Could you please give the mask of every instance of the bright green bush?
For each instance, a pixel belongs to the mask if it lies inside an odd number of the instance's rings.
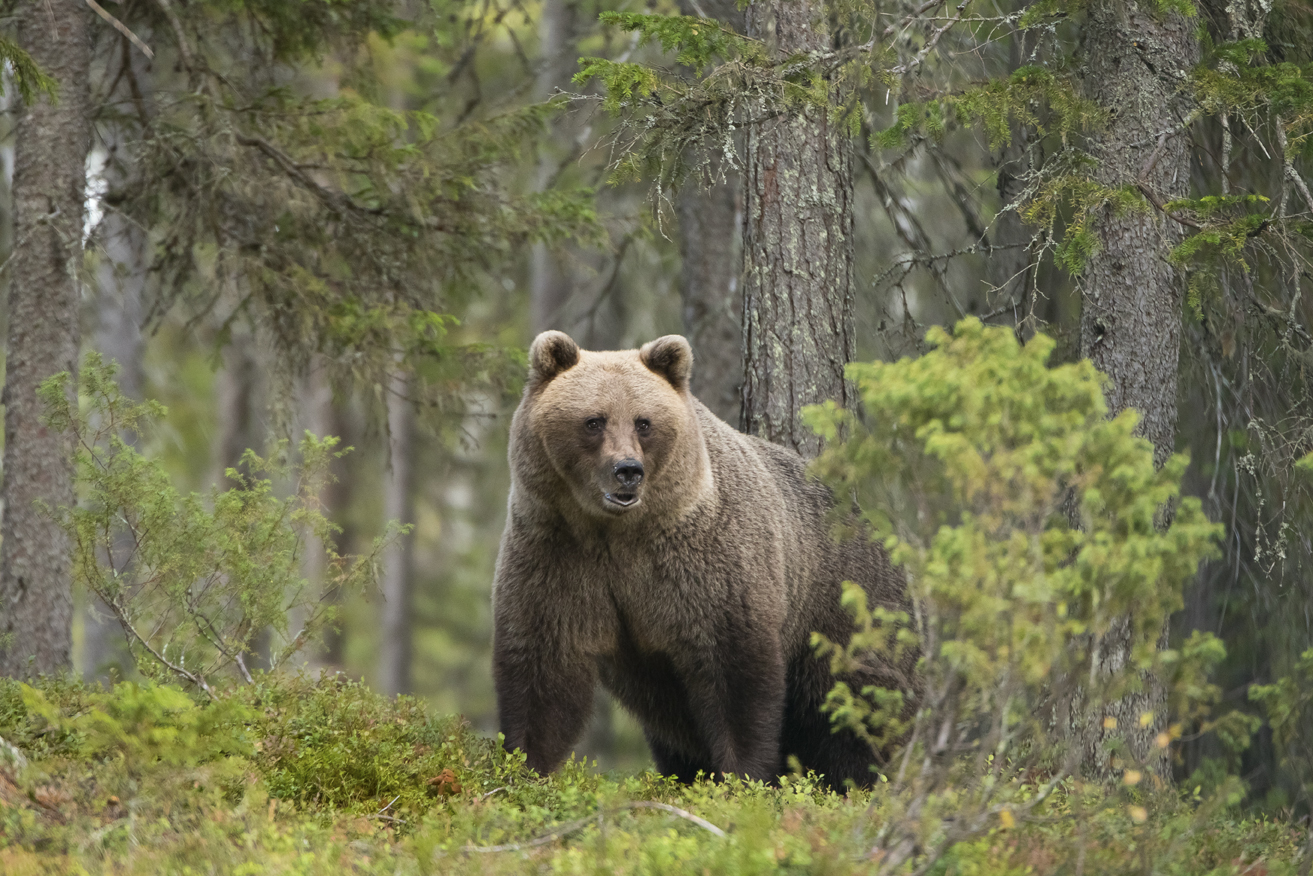
[[[125,634],[139,670],[150,679],[180,679],[209,692],[215,674],[236,672],[248,682],[253,678],[246,664],[256,638],[267,629],[278,635],[269,662],[276,667],[316,637],[333,619],[336,604],[325,596],[362,589],[375,582],[380,552],[408,529],[391,523],[364,557],[341,556],[332,549],[334,526],[322,513],[318,496],[328,481],[330,461],[348,451],[337,451],[338,438],[306,435],[298,447],[299,463],[288,462],[286,443],[278,445],[266,460],[248,449],[241,462],[247,473],[227,469],[232,489],[212,488],[208,495],[179,493],[162,464],[141,454],[123,436],[148,430],[166,411],[156,402],[137,403],[123,396],[113,379],[116,369],[91,352],[80,372],[80,404],[70,404],[67,372],[49,378],[40,388],[48,422],[55,431],[71,431],[75,437],[74,461],[79,498],[76,508],[51,509],[68,531],[74,547],[74,583],[95,594],[112,613]],[[313,586],[302,577],[305,553],[313,539],[325,553],[326,585]],[[291,484],[290,495],[280,496],[275,485]],[[301,617],[299,629],[289,629],[289,616]]]
[[[1215,554],[1220,527],[1206,520],[1197,499],[1178,495],[1186,460],[1178,455],[1156,469],[1151,443],[1135,435],[1134,411],[1109,419],[1100,376],[1088,361],[1048,368],[1053,341],[1040,334],[1022,347],[1011,331],[964,319],[951,333],[932,327],[926,338],[933,349],[921,358],[849,366],[865,409],[860,415],[829,403],[808,410],[807,420],[828,442],[814,469],[841,496],[852,496],[905,573],[914,605],[913,616],[869,611],[851,584],[844,599],[857,618],[858,631],[850,643],[817,642],[841,670],[867,650],[887,650],[920,643],[925,693],[911,722],[901,726],[899,692],[838,686],[828,701],[834,720],[878,738],[894,729],[909,736],[902,754],[889,771],[890,792],[877,844],[891,848],[890,862],[901,861],[919,847],[930,858],[964,838],[1043,809],[1047,797],[1079,772],[1090,738],[1099,738],[1129,788],[1138,784],[1161,752],[1191,724],[1197,724],[1217,694],[1205,671],[1225,653],[1213,636],[1197,633],[1176,650],[1158,647],[1168,614],[1182,607],[1182,589],[1204,558]],[[1117,726],[1113,705],[1132,695],[1151,704],[1154,680],[1168,688],[1170,716],[1146,708],[1135,727]],[[1124,737],[1164,725],[1147,754],[1137,754]]]

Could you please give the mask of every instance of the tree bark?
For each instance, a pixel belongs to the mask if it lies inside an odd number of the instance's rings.
[[[35,393],[40,382],[65,370],[75,376],[79,346],[79,272],[81,267],[86,155],[90,146],[88,92],[90,51],[88,10],[78,3],[55,10],[32,1],[22,8],[18,41],[60,85],[58,104],[43,95],[25,109],[17,127],[13,194],[16,223],[8,308],[9,325],[6,356],[4,477],[0,553],[0,674],[16,677],[67,670],[71,657],[71,552],[68,537],[49,512],[74,503],[71,434],[54,434],[40,421],[44,410]]]
[[[382,595],[384,600],[380,620],[379,688],[386,694],[409,693],[412,685],[412,564],[414,533],[392,544],[383,560]],[[384,520],[397,520],[404,524],[413,522],[414,512],[412,488],[413,413],[408,396],[408,379],[397,374],[388,394],[387,405],[389,440],[389,468],[384,481]]]
[[[1156,464],[1162,465],[1173,452],[1175,442],[1182,283],[1166,259],[1171,247],[1181,239],[1179,226],[1154,207],[1118,214],[1106,206],[1095,225],[1099,243],[1081,275],[1082,307],[1079,350],[1110,378],[1105,390],[1112,415],[1133,407],[1141,416],[1138,432],[1153,443]],[[1085,36],[1083,82],[1085,93],[1111,113],[1106,131],[1088,145],[1099,163],[1095,178],[1107,186],[1139,186],[1160,203],[1186,195],[1190,176],[1188,138],[1180,131],[1187,72],[1199,61],[1195,23],[1173,13],[1162,19],[1134,2],[1100,2],[1089,7]],[[1103,717],[1116,719],[1116,730],[1089,728],[1084,766],[1090,774],[1111,775],[1106,743],[1110,734],[1125,738],[1132,758],[1165,775],[1169,765],[1153,742],[1162,727],[1165,690],[1151,682],[1144,692],[1113,703]],[[1098,646],[1098,660],[1109,672],[1121,667],[1129,657],[1125,625],[1115,628]],[[1142,727],[1140,716],[1149,711],[1156,718]]]
[[[811,107],[751,126],[747,136],[747,168],[744,186],[744,373],[742,429],[811,456],[819,452],[822,442],[801,423],[801,407],[831,398],[846,406],[850,398],[842,369],[855,355],[852,266],[852,150],[844,131],[829,122],[824,110]],[[775,0],[751,5],[747,11],[747,35],[773,43],[777,57],[829,49],[822,3]]]

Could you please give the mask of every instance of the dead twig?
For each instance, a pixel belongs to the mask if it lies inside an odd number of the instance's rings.
[[[668,804],[652,801],[639,801],[620,807],[616,811],[620,811],[628,809],[653,809],[667,812],[683,818],[717,836],[723,838],[727,836],[724,830],[686,810]]]
[[[154,60],[154,53],[152,49],[116,17],[103,8],[96,0],[85,0],[88,6],[107,22],[123,35],[149,58]]]
[[[637,801],[601,811],[595,814],[560,825],[553,830],[527,841],[489,846],[465,845],[460,851],[464,853],[496,853],[523,850],[542,846],[564,837],[581,829],[600,817],[630,810],[641,809],[660,810],[680,817],[706,830],[716,836],[723,838],[727,836],[724,830],[688,811],[668,804],[652,801]]]
[[[1137,181],[1135,186],[1157,210],[1178,223],[1198,230],[1205,226],[1193,220],[1167,210],[1164,202],[1144,183]]]

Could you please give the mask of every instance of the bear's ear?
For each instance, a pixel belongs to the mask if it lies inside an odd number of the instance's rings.
[[[529,354],[531,379],[539,383],[546,383],[558,374],[574,366],[579,360],[579,348],[575,341],[561,331],[547,331],[538,335],[532,343]]]
[[[684,391],[688,389],[693,359],[691,347],[684,337],[677,335],[667,335],[647,343],[639,351],[640,360],[651,370],[665,377],[676,390]]]

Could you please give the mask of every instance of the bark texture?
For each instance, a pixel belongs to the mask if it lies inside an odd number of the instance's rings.
[[[695,363],[691,384],[693,394],[724,421],[737,425],[741,418],[743,372],[741,254],[742,237],[741,180],[736,168],[724,168],[726,180],[707,186],[690,179],[677,194],[678,239],[681,255],[681,295],[684,332],[693,348]],[[744,16],[735,3],[728,0],[680,0],[681,14],[711,17],[740,32],[744,26]]]
[[[392,545],[385,556],[381,588],[384,601],[380,618],[379,687],[386,694],[409,693],[412,685],[412,563],[414,537],[412,533]],[[414,518],[413,493],[411,488],[413,451],[413,416],[406,377],[397,374],[388,395],[387,408],[389,436],[389,468],[384,481],[384,519],[412,523]]]
[[[799,420],[802,406],[832,398],[844,406],[850,401],[842,370],[855,353],[852,269],[852,149],[845,132],[830,124],[823,111],[811,108],[759,123],[749,129],[744,197],[744,377],[741,425],[744,431],[794,449],[808,458],[818,452],[822,443]],[[821,3],[776,1],[750,5],[747,11],[747,34],[770,42],[781,57],[829,48]]]
[[[1180,227],[1156,208],[1119,214],[1106,207],[1096,226],[1099,245],[1081,276],[1082,308],[1079,351],[1109,377],[1106,392],[1112,415],[1131,407],[1141,413],[1138,431],[1154,444],[1155,462],[1161,466],[1174,450],[1177,413],[1177,383],[1183,284],[1166,259],[1170,249],[1180,238]],[[1150,199],[1161,203],[1187,194],[1190,175],[1188,139],[1180,133],[1186,74],[1200,58],[1194,23],[1174,13],[1162,19],[1134,3],[1099,2],[1088,9],[1083,77],[1086,94],[1111,112],[1110,123],[1101,138],[1090,144],[1099,165],[1096,176],[1106,186],[1139,186]],[[1131,757],[1166,775],[1169,766],[1153,742],[1162,725],[1165,691],[1151,683],[1144,693],[1115,702],[1104,715],[1117,721],[1115,733],[1127,740]],[[1106,746],[1107,730],[1087,728],[1085,771],[1106,776],[1113,772]],[[1122,666],[1128,657],[1127,629],[1114,629],[1098,646],[1096,660],[1109,670]],[[1139,716],[1152,711],[1157,719],[1142,728]]]
[[[81,265],[86,156],[90,145],[88,94],[90,49],[88,9],[73,3],[54,11],[42,3],[30,2],[22,6],[18,41],[39,65],[61,84],[58,104],[43,95],[23,112],[16,130],[14,183],[15,239],[8,304],[9,324],[6,355],[3,517],[0,530],[0,674],[16,677],[68,669],[71,657],[71,550],[63,530],[38,502],[53,510],[74,502],[70,436],[52,433],[41,421],[43,409],[35,393],[40,382],[61,370],[76,374],[80,334],[78,272]]]

